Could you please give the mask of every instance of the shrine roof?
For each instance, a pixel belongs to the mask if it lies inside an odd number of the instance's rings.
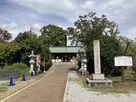
[[[51,52],[52,53],[78,53],[78,52],[81,47],[79,46],[66,46],[64,47],[49,47],[49,49]]]

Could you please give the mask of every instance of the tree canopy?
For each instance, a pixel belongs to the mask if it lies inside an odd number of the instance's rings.
[[[89,46],[91,41],[96,40],[94,39],[99,39],[100,36],[104,35],[111,36],[115,36],[119,33],[118,29],[118,25],[114,22],[113,21],[109,21],[105,15],[100,16],[102,17],[98,17],[97,18],[96,13],[90,12],[92,13],[87,13],[89,14],[79,16],[79,19],[74,23],[74,27],[68,27],[67,29],[67,33],[72,36],[72,42],[77,44],[76,45],[80,44],[79,43],[79,42],[84,46]]]
[[[18,59],[15,59],[22,62],[25,62],[27,65],[29,62],[28,55],[30,54],[32,50],[36,52],[34,53],[40,53],[38,52],[42,50],[41,49],[40,40],[39,42],[38,38],[37,34],[36,34],[30,30],[31,31],[26,31],[22,33],[19,33],[17,37],[15,38],[14,42],[18,43],[19,44],[21,48],[17,53],[18,57],[19,55]]]
[[[13,59],[15,56],[18,50],[19,51],[20,50],[20,46],[16,43],[10,42],[5,42],[1,44],[0,45],[0,62],[1,66],[2,66],[14,63],[13,60]]]
[[[40,31],[41,31],[42,35],[41,36],[42,41],[43,39],[44,44],[46,44],[48,46],[66,46],[66,30],[65,30],[62,28],[61,27],[49,24],[50,25],[44,26],[42,27]]]
[[[17,62],[23,62],[28,65],[29,65],[29,61],[28,54],[29,56],[32,50],[33,50],[35,54],[39,54],[41,55],[41,59],[42,61],[45,56],[46,66],[49,67],[50,67],[51,63],[50,57],[50,53],[49,49],[43,41],[44,40],[40,38],[42,37],[38,37],[36,33],[31,31],[31,30],[27,31],[26,31],[22,33],[19,33],[17,37],[15,38],[14,42],[19,44],[21,48],[20,49],[16,54],[18,57],[18,58],[13,59]]]

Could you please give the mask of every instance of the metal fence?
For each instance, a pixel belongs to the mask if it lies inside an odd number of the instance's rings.
[[[16,78],[20,77],[20,73],[21,74],[19,70],[10,70],[6,71],[0,71],[0,80],[9,80],[10,76],[14,77],[12,78]]]

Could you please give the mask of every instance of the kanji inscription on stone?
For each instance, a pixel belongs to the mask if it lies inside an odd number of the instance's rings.
[[[95,69],[94,67],[95,74],[97,74],[101,73],[101,68],[100,55],[100,45],[99,40],[94,40],[93,44],[94,50],[94,63]]]

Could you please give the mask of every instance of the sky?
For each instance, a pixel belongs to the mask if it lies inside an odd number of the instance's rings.
[[[79,15],[84,15],[89,13],[90,12],[95,12],[97,17],[101,17],[103,14],[107,16],[108,20],[116,22],[119,26],[120,35],[132,39],[132,40],[136,38],[136,0],[0,0],[0,28],[2,28],[8,30],[12,35],[13,39],[21,32],[22,32],[26,31],[31,29],[29,28],[33,28],[34,31],[40,35],[39,29],[49,24],[53,24],[61,27],[65,29],[67,29],[67,27],[72,27],[74,26],[74,22],[78,20]]]

